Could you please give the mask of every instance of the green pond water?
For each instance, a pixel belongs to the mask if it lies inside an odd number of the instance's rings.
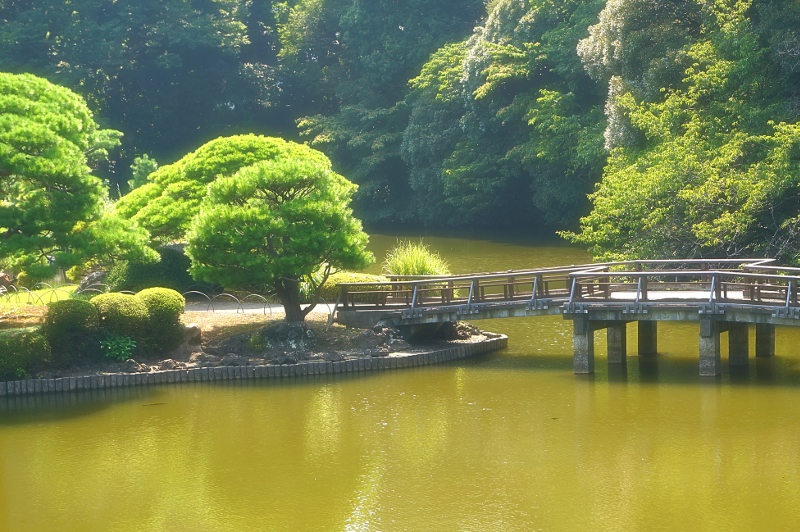
[[[203,383],[31,398],[0,399],[0,530],[168,530],[172,531],[259,530],[794,530],[800,523],[800,332],[778,328],[775,359],[751,360],[749,369],[712,379],[698,377],[697,324],[664,324],[659,327],[659,357],[641,360],[630,352],[626,372],[607,368],[603,334],[597,333],[595,376],[572,375],[571,323],[559,317],[477,321],[479,327],[510,335],[509,349],[475,359],[439,366],[370,374],[226,384]],[[454,273],[584,263],[587,255],[573,248],[458,238],[426,238],[449,262]],[[375,235],[371,243],[379,259],[395,243],[395,237]],[[634,325],[627,345],[636,347]]]

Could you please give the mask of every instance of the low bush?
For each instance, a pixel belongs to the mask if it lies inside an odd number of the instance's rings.
[[[31,376],[48,365],[50,361],[51,352],[47,339],[34,326],[29,328],[19,329],[0,330],[0,380],[9,380],[25,378]]]
[[[387,253],[383,266],[383,272],[388,275],[406,275],[410,276],[433,275],[450,275],[449,265],[437,252],[433,251],[423,242],[416,243],[409,241],[399,241],[394,248]]]
[[[169,352],[180,344],[183,336],[180,321],[180,316],[184,311],[185,299],[181,294],[171,288],[155,287],[138,292],[135,297],[144,303],[148,314],[148,325],[146,334],[144,339],[146,348],[155,352]]]
[[[99,316],[99,323],[103,334],[128,337],[134,340],[137,346],[137,353],[145,353],[143,350],[148,342],[149,322],[147,306],[142,300],[131,294],[119,293],[108,293],[95,296],[90,301],[97,309]]]
[[[152,287],[167,287],[182,293],[194,289],[207,292],[215,290],[211,285],[195,282],[188,273],[190,260],[178,246],[168,246],[159,250],[160,261],[153,263],[141,263],[125,261],[119,261],[110,269],[106,279],[106,283],[111,291],[138,291]]]
[[[342,271],[331,274],[324,284],[318,288],[318,294],[322,301],[329,303],[335,303],[339,296],[339,289],[337,285],[340,283],[374,283],[374,286],[368,286],[361,289],[371,291],[386,291],[391,289],[391,285],[382,283],[388,283],[388,279],[384,276],[344,271]],[[380,303],[384,301],[386,296],[385,294],[371,294],[367,293],[360,296],[364,299],[358,302],[371,303]]]
[[[136,348],[136,341],[129,337],[109,334],[99,342],[102,353],[105,357],[113,360],[124,361],[132,357]]]
[[[76,299],[64,299],[48,304],[42,327],[42,333],[52,347],[52,363],[57,366],[65,366],[86,361],[95,358],[98,353],[98,343],[99,315],[96,307],[87,301]]]

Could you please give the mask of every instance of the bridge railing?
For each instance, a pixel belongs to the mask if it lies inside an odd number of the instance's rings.
[[[624,261],[452,276],[422,276],[416,277],[394,276],[381,283],[340,283],[337,308],[344,310],[402,310],[412,314],[421,309],[439,307],[459,307],[459,311],[468,313],[481,305],[523,302],[531,308],[539,308],[562,303],[572,304],[616,301],[637,303],[678,301],[714,304],[733,303],[790,307],[797,305],[800,282],[800,268],[776,267],[771,259],[673,259]]]
[[[569,293],[570,281],[569,274],[579,269],[594,268],[595,264],[534,270],[500,272],[474,275],[419,277],[392,277],[387,283],[341,283],[338,307],[347,310],[383,308],[407,308],[414,309],[424,307],[454,305],[470,306],[488,302],[543,301],[558,299],[565,300]]]
[[[660,270],[652,271],[572,272],[569,304],[612,301],[640,303],[651,302],[698,302],[712,304],[738,304],[763,305],[788,308],[797,306],[800,287],[800,276],[758,273],[741,270]]]

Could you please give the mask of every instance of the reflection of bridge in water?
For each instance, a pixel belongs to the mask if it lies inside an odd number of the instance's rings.
[[[798,300],[800,269],[779,266],[769,259],[693,259],[677,260],[630,261],[496,273],[434,277],[395,277],[386,283],[341,283],[336,320],[347,325],[366,326],[377,323],[401,327],[452,321],[561,314],[573,323],[574,373],[592,373],[594,369],[594,331],[607,329],[608,363],[626,364],[626,327],[629,322],[638,322],[638,355],[655,355],[657,348],[657,322],[662,321],[699,321],[700,376],[715,376],[721,373],[720,334],[728,332],[729,365],[747,366],[749,360],[750,324],[755,327],[755,356],[772,357],[775,350],[775,325],[800,326],[800,304]]]

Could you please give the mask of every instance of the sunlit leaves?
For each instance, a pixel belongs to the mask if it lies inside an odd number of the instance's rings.
[[[116,212],[135,221],[149,230],[153,238],[165,243],[183,240],[191,219],[195,215],[209,183],[220,177],[228,177],[236,173],[239,169],[259,161],[294,157],[300,148],[279,138],[249,135],[227,136],[210,141],[173,164],[160,167],[148,177],[148,182],[124,196],[116,204]],[[312,150],[308,150],[302,155],[316,161],[324,161],[324,155]]]
[[[99,129],[82,98],[73,92],[31,75],[0,74],[0,255],[12,269],[18,271],[32,268],[53,273],[59,268],[67,268],[91,257],[108,256],[111,248],[118,257],[126,254],[149,255],[141,246],[144,236],[128,223],[122,231],[113,230],[103,217],[106,190],[101,180],[91,174],[89,163],[119,142],[119,132]],[[116,240],[123,232],[128,234],[127,242]]]
[[[305,146],[295,145],[284,157],[259,162],[243,167],[232,176],[219,178],[209,185],[208,196],[203,202],[199,213],[192,223],[188,238],[187,252],[192,260],[191,272],[195,277],[232,288],[267,289],[275,292],[287,308],[287,319],[302,319],[308,310],[301,311],[298,297],[299,282],[304,281],[313,282],[314,274],[322,268],[359,268],[374,260],[366,249],[367,237],[357,219],[353,217],[349,203],[356,186],[330,169],[330,163]]]
[[[592,197],[593,211],[582,220],[582,233],[572,238],[588,246],[597,257],[732,256],[757,255],[775,256],[796,261],[800,247],[797,243],[797,213],[800,209],[800,130],[796,122],[775,120],[780,116],[791,117],[781,99],[792,95],[793,87],[782,93],[764,81],[776,68],[748,20],[748,2],[717,2],[705,10],[704,38],[686,47],[683,54],[690,62],[679,85],[665,88],[658,102],[636,97],[636,91],[621,89],[614,104],[644,138],[641,143],[622,143],[613,153],[601,184]]]

